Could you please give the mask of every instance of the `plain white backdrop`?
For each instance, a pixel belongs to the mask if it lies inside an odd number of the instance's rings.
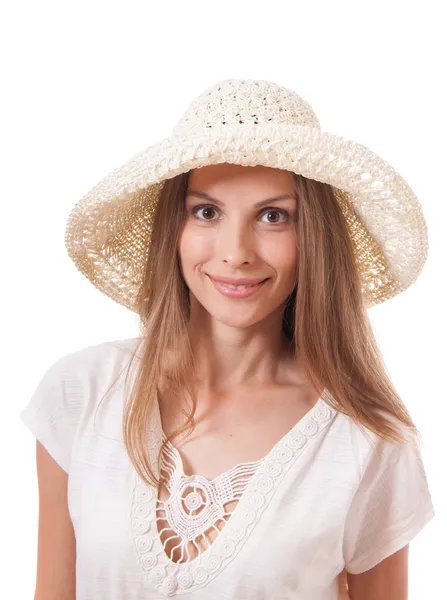
[[[423,435],[423,456],[437,516],[410,545],[410,600],[447,597],[445,582],[446,491],[446,315],[446,159],[445,78],[447,49],[442,2],[364,1],[266,2],[139,2],[131,1],[47,2],[5,3],[0,20],[1,80],[1,176],[2,180],[1,259],[2,286],[1,309],[3,399],[0,442],[1,474],[0,548],[2,559],[2,598],[32,599],[36,570],[38,507],[34,438],[19,420],[19,412],[26,404],[46,368],[61,355],[102,341],[132,337],[138,333],[136,316],[98,292],[75,268],[64,249],[64,226],[72,205],[103,177],[138,152],[167,136],[190,102],[208,86],[224,78],[264,78],[294,89],[313,106],[323,129],[364,144],[384,158],[405,178],[421,201],[429,230],[429,257],[420,278],[408,291],[369,311],[391,377]]]

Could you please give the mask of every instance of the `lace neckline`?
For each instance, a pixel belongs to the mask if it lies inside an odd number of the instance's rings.
[[[155,587],[162,595],[168,596],[192,591],[203,586],[218,574],[238,552],[253,530],[285,475],[300,455],[310,440],[314,439],[332,420],[337,412],[323,400],[329,393],[325,389],[315,404],[274,446],[261,460],[254,463],[241,463],[211,480],[196,475],[186,476],[180,454],[171,443],[174,468],[169,479],[174,493],[200,483],[214,501],[204,505],[204,510],[214,510],[218,517],[224,516],[224,506],[219,503],[219,497],[234,494],[235,487],[229,486],[238,470],[242,473],[250,472],[250,476],[243,486],[239,486],[238,502],[214,540],[195,557],[185,562],[173,562],[167,555],[157,527],[157,511],[161,502],[158,498],[158,490],[146,485],[134,470],[131,498],[131,524],[136,556],[141,566],[145,581],[151,588]],[[154,461],[165,436],[159,418],[149,427],[152,431],[150,453]],[[191,512],[184,511],[180,514],[177,507],[170,512],[172,523],[183,524],[183,533],[189,531],[187,520]],[[199,507],[200,500],[195,490],[182,499],[190,510]],[[192,525],[198,525],[196,520]]]

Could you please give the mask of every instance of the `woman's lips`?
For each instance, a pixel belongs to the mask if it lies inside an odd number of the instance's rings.
[[[262,286],[266,283],[267,279],[265,279],[258,283],[252,285],[248,285],[234,286],[228,283],[216,280],[209,276],[210,279],[216,289],[222,294],[228,297],[237,298],[245,298],[251,296],[259,291]]]

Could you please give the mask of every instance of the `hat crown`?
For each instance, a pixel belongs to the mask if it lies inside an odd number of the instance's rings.
[[[310,126],[320,129],[320,124],[311,106],[300,96],[295,92],[272,82],[261,80],[248,80],[231,79],[220,81],[207,89],[191,102],[183,116],[174,128],[172,134],[182,136],[200,131],[204,132],[214,127],[229,128],[261,124],[277,124]]]

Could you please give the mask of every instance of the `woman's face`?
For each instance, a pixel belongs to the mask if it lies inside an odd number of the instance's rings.
[[[178,248],[183,276],[191,292],[191,311],[202,307],[213,317],[224,324],[234,327],[246,327],[259,322],[275,311],[283,309],[285,301],[296,285],[297,249],[295,230],[296,210],[296,199],[294,189],[294,175],[288,171],[260,166],[248,167],[225,163],[192,170],[190,174],[186,201],[186,219],[179,238]],[[224,279],[230,280],[234,285],[224,283]]]

